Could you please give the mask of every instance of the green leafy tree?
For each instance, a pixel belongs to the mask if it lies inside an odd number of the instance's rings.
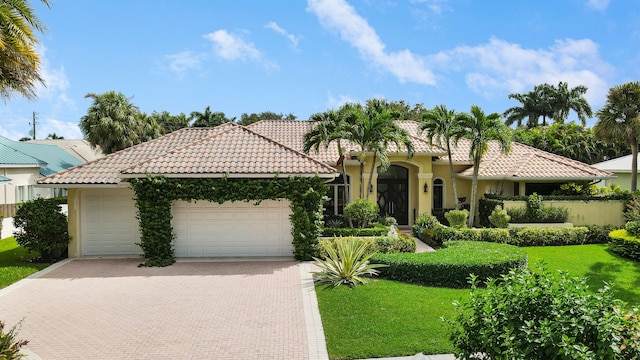
[[[232,122],[236,119],[234,118],[227,118],[223,112],[212,112],[208,105],[203,112],[193,111],[190,115],[190,120],[193,120],[192,127],[214,127],[225,123]]]
[[[427,111],[421,103],[413,106],[409,103],[407,103],[403,100],[390,102],[385,99],[370,99],[366,102],[365,106],[379,106],[388,109],[396,114],[398,119],[407,120],[420,121],[422,118],[424,112]]]
[[[554,89],[553,109],[554,113],[553,115],[554,123],[563,122],[567,119],[570,111],[573,110],[581,121],[583,126],[586,124],[587,117],[591,117],[593,114],[592,110],[588,102],[584,97],[588,89],[587,87],[582,85],[569,89],[567,82],[559,82],[558,87]]]
[[[68,232],[67,218],[62,212],[57,202],[53,199],[45,199],[40,198],[24,203],[19,206],[13,219],[13,223],[17,230],[15,234],[16,242],[21,246],[31,251],[35,251],[39,253],[41,259],[45,261],[50,261],[58,259],[66,255],[64,252],[68,245],[71,239]]]
[[[448,110],[445,105],[438,105],[432,110],[424,112],[420,122],[420,129],[426,132],[427,139],[430,144],[436,144],[445,147],[449,161],[449,166],[452,183],[452,192],[454,199],[455,209],[459,208],[455,173],[453,165],[452,152],[452,145],[457,146],[459,140],[463,133],[462,124],[464,120],[464,115],[456,112],[453,110]]]
[[[594,132],[597,138],[602,139],[605,143],[624,144],[630,146],[632,155],[631,172],[631,192],[636,191],[637,187],[638,138],[640,135],[640,82],[635,81],[615,86],[609,90],[606,103],[596,114],[598,120],[594,127]]]
[[[35,32],[45,32],[45,26],[36,15],[32,6],[25,0],[0,0],[0,97],[6,100],[16,93],[28,99],[36,99],[36,85],[45,83],[39,73],[40,58],[35,49],[39,42]],[[49,0],[41,0],[42,3],[49,7]]]
[[[167,134],[183,128],[189,127],[189,120],[187,116],[183,113],[176,115],[171,115],[168,111],[156,112],[154,111],[149,117],[153,118],[158,124],[163,134]]]
[[[140,112],[122,92],[109,91],[102,94],[88,93],[84,98],[91,98],[93,102],[88,109],[86,115],[81,118],[80,128],[85,137],[93,147],[100,146],[106,155],[160,136],[160,128],[157,123]]]
[[[48,139],[55,140],[60,139],[64,139],[64,137],[63,136],[59,136],[55,133],[51,133],[45,138]]]
[[[462,137],[470,140],[471,143],[469,155],[473,163],[473,174],[470,204],[469,227],[472,227],[474,223],[477,200],[478,175],[482,158],[489,149],[489,142],[496,141],[502,152],[506,154],[510,151],[511,145],[510,132],[508,128],[501,120],[500,114],[494,113],[486,115],[480,107],[473,105],[471,108],[470,114],[466,114],[462,123],[464,130]]]
[[[250,114],[242,113],[240,121],[237,123],[245,126],[263,120],[296,120],[296,116],[292,113],[285,115],[281,113],[278,114],[273,112],[268,111],[257,114],[255,113]]]

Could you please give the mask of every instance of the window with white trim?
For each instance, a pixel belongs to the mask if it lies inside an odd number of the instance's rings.
[[[325,204],[325,215],[342,215],[346,204],[345,199],[349,199],[350,187],[350,180],[348,175],[347,178],[347,185],[345,188],[344,179],[342,175],[341,175],[333,181],[327,184],[329,188],[327,195],[329,198]]]

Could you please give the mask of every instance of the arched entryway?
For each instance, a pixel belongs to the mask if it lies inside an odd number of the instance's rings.
[[[438,178],[433,181],[433,208],[436,209],[442,209],[444,206],[444,184],[443,180]]]
[[[409,218],[409,188],[408,184],[409,176],[409,170],[403,166],[395,165],[391,165],[386,172],[379,172],[377,180],[377,202],[380,209],[380,215],[394,217],[400,225],[407,225]]]

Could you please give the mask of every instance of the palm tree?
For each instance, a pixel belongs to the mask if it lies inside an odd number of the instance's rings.
[[[30,100],[36,98],[36,85],[45,83],[39,73],[40,58],[35,48],[39,42],[34,31],[45,32],[45,27],[36,15],[30,4],[25,0],[0,0],[0,97],[6,100],[10,98],[15,92]],[[43,4],[49,7],[49,0],[41,0]]]
[[[54,132],[55,133],[51,133],[45,138],[48,139],[55,140],[64,139],[64,136],[59,136]]]
[[[558,86],[555,90],[555,97],[553,103],[554,114],[553,115],[554,122],[564,122],[568,117],[570,111],[573,110],[581,121],[583,126],[586,125],[586,121],[587,117],[591,117],[593,114],[592,110],[588,102],[584,97],[588,89],[587,87],[582,85],[569,89],[567,82],[559,82]]]
[[[595,136],[606,143],[619,144],[625,144],[630,146],[632,155],[631,174],[631,192],[636,191],[637,187],[638,138],[640,135],[640,82],[635,81],[615,86],[609,90],[606,103],[596,114],[598,120],[593,128]]]
[[[310,120],[314,122],[313,128],[303,135],[303,150],[306,154],[313,148],[317,154],[321,145],[327,148],[331,142],[335,141],[337,145],[339,157],[336,162],[341,165],[341,171],[345,188],[344,195],[344,202],[346,205],[349,201],[348,190],[348,184],[345,163],[345,152],[341,141],[345,134],[342,133],[345,124],[339,112],[330,110],[323,113],[319,113],[311,115]]]
[[[526,126],[528,128],[537,127],[540,116],[542,116],[539,106],[539,101],[535,92],[531,92],[523,94],[512,94],[508,95],[508,98],[518,100],[522,105],[512,107],[506,110],[503,114],[506,118],[505,124],[509,126],[517,122],[518,127],[522,126],[522,122],[526,117],[528,120]]]
[[[378,158],[380,162],[380,171],[386,171],[390,164],[387,154],[388,145],[394,144],[400,149],[405,149],[409,158],[413,156],[414,148],[408,132],[396,125],[393,118],[399,115],[385,107],[383,101],[368,101],[366,108],[353,104],[347,104],[338,111],[344,116],[345,123],[342,136],[358,147],[358,160],[360,164],[360,199],[365,198],[364,183],[364,167],[367,153],[372,152],[373,156],[367,188],[371,189],[373,176]],[[367,200],[369,197],[369,192],[367,192]]]
[[[81,118],[80,128],[86,138],[93,147],[100,146],[106,155],[140,143],[160,135],[159,127],[155,121],[149,121],[145,115],[141,114],[138,108],[130,102],[129,98],[119,92],[109,91],[102,94],[89,93],[84,97],[94,99],[86,114]]]
[[[234,122],[235,118],[231,119],[227,118],[223,112],[212,112],[209,105],[207,106],[204,112],[193,111],[190,115],[190,120],[196,119],[195,120],[192,125],[192,127],[213,127],[229,122]]]
[[[451,149],[452,143],[457,146],[458,141],[463,133],[462,123],[465,118],[464,114],[457,113],[453,110],[448,110],[445,105],[438,105],[432,110],[424,112],[421,121],[420,129],[427,132],[427,139],[430,144],[435,144],[445,147],[449,161],[449,166],[452,185],[455,208],[459,208],[456,182]]]
[[[502,153],[509,153],[511,146],[510,132],[507,127],[501,120],[500,114],[494,113],[486,115],[480,107],[473,105],[469,114],[465,114],[462,123],[464,130],[462,137],[469,139],[471,141],[470,152],[470,157],[473,163],[473,172],[469,220],[469,227],[473,227],[477,200],[476,202],[479,169],[482,158],[489,148],[489,141],[497,141]]]

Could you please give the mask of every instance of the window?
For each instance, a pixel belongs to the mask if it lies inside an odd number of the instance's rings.
[[[345,188],[343,177],[341,174],[340,176],[330,183],[328,183],[329,189],[327,195],[329,199],[325,204],[325,215],[339,215],[343,214],[343,211],[346,204],[345,201],[345,194],[347,199],[349,198],[350,188],[350,180],[347,175],[347,182],[348,184]]]
[[[442,209],[444,206],[444,184],[442,179],[435,179],[433,182],[433,208],[436,209]]]
[[[28,201],[33,200],[34,196],[34,187],[33,185],[23,186],[25,185],[16,186],[16,188],[15,202],[20,203]]]

